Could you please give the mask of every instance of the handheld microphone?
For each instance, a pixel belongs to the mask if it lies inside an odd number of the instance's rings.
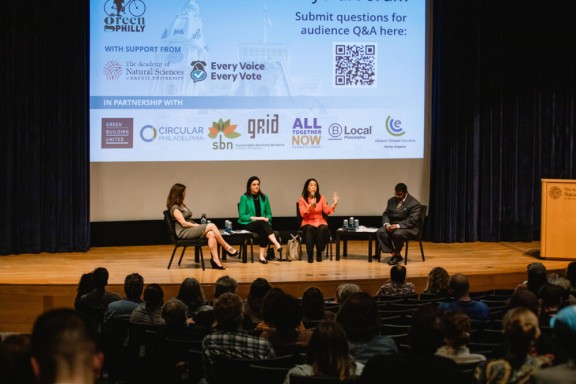
[[[311,199],[315,199],[315,194],[313,191],[311,194]],[[316,202],[315,202],[311,205],[314,207],[316,206]]]

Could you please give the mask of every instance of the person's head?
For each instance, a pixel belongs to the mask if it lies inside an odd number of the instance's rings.
[[[551,273],[548,277],[548,283],[553,284],[563,288],[567,296],[569,293],[571,288],[571,284],[569,280],[565,277],[557,273]]]
[[[262,192],[261,191],[261,184],[260,180],[257,176],[253,176],[249,178],[247,182],[245,195],[249,196],[252,195],[258,195],[262,198],[264,198],[264,196]]]
[[[163,299],[164,295],[162,287],[158,284],[154,283],[148,285],[145,289],[143,295],[144,301],[146,304],[146,308],[149,312],[160,308],[163,304]]]
[[[537,316],[531,310],[522,307],[518,307],[507,312],[503,319],[503,329],[504,337],[506,341],[511,358],[516,360],[518,359],[522,360],[527,356],[533,343],[540,335],[538,320]]]
[[[315,195],[316,199],[319,199],[321,195],[320,194],[320,190],[319,185],[316,179],[312,178],[311,178],[305,181],[302,193],[302,197],[306,199],[311,196],[311,193]]]
[[[214,297],[215,299],[224,293],[235,293],[237,288],[237,281],[233,278],[227,275],[225,275],[217,279],[215,283],[215,288]]]
[[[186,186],[182,184],[178,183],[175,183],[171,188],[169,194],[167,198],[167,202],[166,204],[168,209],[169,209],[174,205],[183,205],[185,197],[186,191]]]
[[[400,201],[404,199],[408,193],[408,190],[406,184],[402,183],[398,183],[395,187],[394,189],[395,191],[395,195],[396,199]]]
[[[450,285],[450,290],[453,296],[457,299],[465,297],[469,294],[470,285],[467,277],[461,273],[457,273],[451,277],[449,287]]]
[[[162,309],[161,315],[165,322],[167,328],[170,329],[177,330],[186,328],[187,324],[187,315],[188,307],[181,301],[177,299],[172,299],[165,303]]]
[[[279,299],[285,295],[285,292],[281,288],[275,287],[269,290],[263,298],[261,310],[262,320],[268,324],[270,324],[273,320],[273,313],[276,307],[277,307],[276,303]]]
[[[306,357],[307,363],[312,366],[315,375],[320,376],[324,376],[337,377],[341,380],[348,378],[353,370],[354,362],[349,353],[349,347],[345,332],[339,324],[331,321],[323,321],[316,326],[311,337],[307,348]]]
[[[257,314],[260,313],[263,300],[266,294],[272,287],[266,279],[262,278],[257,278],[251,284],[247,298],[247,302],[250,309]]]
[[[470,318],[466,313],[459,311],[452,311],[445,314],[444,331],[444,340],[447,345],[455,349],[467,345],[470,340],[471,332],[471,322]]]
[[[219,330],[230,331],[234,331],[240,329],[242,325],[243,319],[242,302],[239,296],[233,293],[227,292],[220,295],[214,302],[214,315],[217,323],[217,327]]]
[[[395,283],[402,284],[405,282],[406,274],[406,267],[402,266],[403,265],[395,264],[390,270],[390,276],[391,280]]]
[[[315,287],[308,287],[303,293],[301,300],[301,305],[304,317],[308,320],[319,320],[325,318],[325,306],[324,297],[322,292],[319,288]]]
[[[0,341],[0,381],[10,384],[31,384],[36,383],[36,378],[32,369],[30,360],[31,344],[31,336],[28,334],[11,334],[2,341]]]
[[[528,265],[527,270],[527,285],[530,290],[537,295],[539,290],[543,285],[547,283],[547,272],[546,268],[541,262],[535,262]]]
[[[188,306],[189,310],[193,310],[198,308],[203,305],[205,301],[202,289],[197,279],[190,277],[185,279],[184,279],[180,286],[179,291],[177,295],[177,299],[183,302]]]
[[[103,267],[99,267],[94,270],[93,275],[93,288],[96,290],[104,290],[108,283],[109,274],[107,269]]]
[[[140,299],[143,291],[144,281],[143,277],[137,273],[132,273],[125,277],[124,285],[124,289],[127,299]]]
[[[83,295],[92,291],[94,287],[93,284],[93,272],[89,272],[91,273],[86,273],[82,275],[78,285],[77,295],[78,297]]]
[[[55,309],[42,314],[37,318],[33,327],[31,342],[31,363],[39,383],[71,382],[78,383],[93,383],[97,372],[102,367],[103,355],[97,350],[96,331],[86,319],[72,309]]]
[[[576,261],[573,261],[568,264],[566,271],[566,276],[570,282],[573,290],[576,290]]]
[[[288,294],[278,295],[273,302],[270,314],[271,315],[269,324],[281,332],[288,332],[295,331],[301,322],[302,320],[302,309],[299,303],[298,299]]]
[[[434,267],[429,273],[426,288],[425,286],[424,292],[431,294],[445,294],[449,291],[449,287],[450,277],[448,273],[444,268],[440,267]]]
[[[377,334],[379,322],[377,306],[373,298],[368,293],[362,292],[350,294],[347,298],[341,305],[337,314],[336,321],[343,327],[348,339],[352,342],[368,342]]]
[[[559,348],[565,353],[566,353],[568,358],[576,359],[576,305],[571,305],[562,309],[550,320],[550,324],[556,337],[555,338],[558,343]]]
[[[444,318],[442,312],[438,310],[435,305],[431,304],[418,307],[412,318],[409,334],[409,340],[412,351],[415,355],[426,356],[432,356],[439,347],[443,345],[443,340]]]
[[[362,291],[358,285],[351,283],[346,283],[342,284],[337,287],[336,296],[336,301],[339,303],[343,303],[349,295],[354,294],[352,293],[362,292]]]
[[[540,306],[542,312],[552,309],[559,309],[562,307],[566,291],[561,287],[557,285],[546,283],[541,287],[539,291]]]
[[[537,315],[539,312],[540,305],[538,297],[531,291],[527,287],[523,286],[519,286],[514,293],[507,302],[507,306],[508,310],[519,307],[527,308]]]

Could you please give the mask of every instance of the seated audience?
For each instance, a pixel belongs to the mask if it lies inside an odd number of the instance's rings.
[[[210,383],[214,382],[214,367],[217,356],[229,358],[244,359],[267,359],[275,357],[275,353],[271,343],[262,338],[248,334],[241,329],[243,321],[242,303],[240,298],[236,295],[232,293],[222,293],[214,303],[214,311],[217,330],[204,338],[202,346],[204,365],[204,373],[208,382]]]
[[[31,342],[31,363],[39,384],[62,383],[93,384],[99,376],[103,361],[103,354],[97,350],[96,331],[92,325],[80,314],[71,309],[55,309],[38,316],[33,328]]]
[[[533,382],[539,384],[576,383],[576,306],[572,305],[560,310],[556,316],[551,319],[551,325],[561,353],[561,359],[556,358],[554,367],[547,368],[536,371],[531,378]],[[557,364],[556,360],[560,360],[561,364]]]
[[[569,280],[570,284],[570,290],[569,303],[572,304],[576,304],[576,261],[572,261],[574,262],[569,263],[566,269],[566,278]]]
[[[273,308],[275,308],[275,302],[281,297],[286,294],[281,288],[275,287],[269,290],[264,297],[262,302],[261,313],[262,320],[257,325],[255,329],[262,331],[270,329],[273,326],[271,325],[273,314]],[[302,325],[302,329],[304,328]]]
[[[465,313],[457,311],[452,311],[445,315],[444,340],[444,345],[436,351],[436,355],[451,359],[458,364],[464,364],[485,361],[486,357],[481,354],[471,353],[467,346],[471,336],[471,320]]]
[[[263,331],[261,337],[270,341],[277,355],[299,354],[304,352],[312,334],[311,329],[302,329],[302,310],[297,299],[290,295],[286,294],[278,295],[270,304],[270,316],[269,321],[270,329]]]
[[[415,287],[413,283],[405,281],[406,277],[406,267],[396,264],[390,270],[390,280],[387,281],[381,286],[376,295],[377,297],[386,296],[400,296],[412,294],[416,293]]]
[[[31,352],[31,336],[28,334],[11,334],[2,341],[0,338],[0,382],[7,384],[36,384],[36,379],[30,362]]]
[[[489,319],[489,308],[485,303],[476,300],[472,300],[469,294],[470,285],[467,277],[459,273],[452,276],[450,280],[450,291],[455,300],[453,301],[443,302],[439,304],[439,309],[445,312],[448,312],[458,310],[467,314],[471,320],[484,321]]]
[[[74,303],[74,307],[77,311],[78,309],[78,304],[80,297],[92,291],[93,289],[93,272],[89,272],[82,275],[78,285],[77,292]]]
[[[81,296],[78,301],[77,306],[77,310],[85,314],[97,325],[102,323],[107,306],[114,301],[120,300],[122,298],[117,293],[105,290],[108,283],[109,274],[107,268],[100,267],[93,270],[92,279],[93,289],[88,293]]]
[[[357,285],[352,283],[343,283],[345,284],[341,284],[337,287],[336,296],[336,302],[340,304],[344,302],[348,296],[354,293],[361,292],[362,292],[361,288]]]
[[[251,284],[247,298],[243,305],[244,317],[244,323],[243,328],[246,330],[253,330],[262,320],[262,306],[263,300],[266,294],[272,287],[266,279],[262,278],[257,278]]]
[[[507,308],[508,310],[519,307],[524,307],[529,309],[536,315],[538,315],[540,310],[540,305],[538,297],[532,292],[525,287],[517,287],[514,292],[512,296],[507,300]]]
[[[172,299],[165,303],[162,308],[161,315],[164,320],[165,325],[158,330],[157,335],[159,337],[191,341],[202,341],[204,337],[211,331],[208,328],[196,325],[187,315],[188,311],[188,307],[184,303],[177,299]]]
[[[111,303],[107,306],[104,316],[104,323],[106,323],[113,319],[129,321],[132,312],[136,307],[142,303],[141,294],[142,296],[144,282],[143,277],[137,273],[133,273],[126,276],[124,283],[124,289],[126,296],[124,299],[118,300]]]
[[[540,326],[549,327],[550,325],[550,319],[555,316],[564,305],[565,294],[566,292],[562,287],[548,283],[542,286],[539,291],[540,308],[539,321]]]
[[[434,267],[429,273],[424,293],[432,295],[442,296],[446,297],[450,295],[449,286],[450,277],[448,273],[444,268],[440,267]]]
[[[351,294],[341,306],[336,318],[337,323],[341,325],[346,334],[350,349],[350,353],[356,361],[364,364],[373,356],[379,354],[398,354],[398,348],[394,340],[387,336],[378,334],[379,320],[378,312],[376,304],[373,299],[368,293],[362,292]]]
[[[185,304],[188,309],[187,316],[194,319],[199,312],[212,310],[212,307],[206,304],[202,288],[198,280],[194,278],[191,277],[187,278],[181,283],[178,294],[176,298]]]
[[[214,300],[224,293],[236,293],[237,288],[238,286],[237,281],[233,278],[227,275],[218,278],[215,283]]]
[[[325,309],[325,300],[322,291],[316,287],[308,287],[303,293],[300,304],[302,308],[304,321],[314,321],[329,320],[333,321],[335,318],[335,313]]]
[[[161,310],[163,303],[164,294],[161,286],[154,283],[148,285],[144,291],[144,302],[136,307],[133,311],[129,319],[130,323],[143,325],[156,326],[165,324],[164,320],[161,315]]]
[[[402,352],[398,355],[376,355],[369,360],[364,369],[360,383],[365,384],[380,384],[384,382],[398,384],[435,383],[434,384],[460,384],[460,372],[455,362],[450,359],[434,355],[443,342],[443,314],[432,304],[419,307],[412,319],[409,335],[410,350]]]
[[[503,358],[490,360],[481,363],[476,369],[474,373],[474,383],[525,383],[529,381],[531,376],[543,366],[549,365],[551,359],[546,356],[532,356],[530,353],[535,341],[540,335],[540,331],[537,317],[533,312],[526,308],[519,307],[509,311],[505,316],[503,320],[503,331],[506,342],[507,350],[506,354]]]
[[[306,364],[298,365],[288,371],[284,384],[289,384],[292,376],[310,376],[333,377],[342,381],[356,376],[361,375],[364,365],[356,361],[350,356],[348,343],[344,331],[337,323],[329,321],[319,323],[313,333],[308,346],[306,354]]]
[[[521,287],[525,287],[527,288],[536,295],[538,295],[540,289],[543,285],[547,283],[547,272],[546,268],[542,263],[538,262],[534,262],[527,266],[527,280],[517,286],[517,288]]]

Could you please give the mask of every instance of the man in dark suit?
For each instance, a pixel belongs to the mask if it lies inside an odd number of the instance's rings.
[[[377,230],[377,238],[383,252],[390,253],[392,256],[388,262],[389,265],[394,265],[403,260],[401,253],[404,243],[410,236],[418,235],[419,231],[418,225],[420,221],[421,209],[421,205],[415,198],[408,194],[407,187],[404,183],[400,183],[395,186],[395,196],[388,200],[387,207],[383,214],[383,226]]]

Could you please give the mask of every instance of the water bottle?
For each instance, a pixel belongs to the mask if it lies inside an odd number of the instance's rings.
[[[206,214],[204,212],[201,217],[201,224],[206,224],[207,222]]]
[[[348,229],[349,223],[350,222],[346,219],[344,219],[343,222],[343,227],[344,229]]]
[[[232,232],[232,222],[230,220],[226,220],[225,223],[225,232],[229,233],[230,235]]]
[[[353,229],[354,227],[354,217],[350,217],[349,220],[349,227]]]
[[[359,228],[359,220],[357,219],[355,219],[354,224],[354,228],[357,229]]]

